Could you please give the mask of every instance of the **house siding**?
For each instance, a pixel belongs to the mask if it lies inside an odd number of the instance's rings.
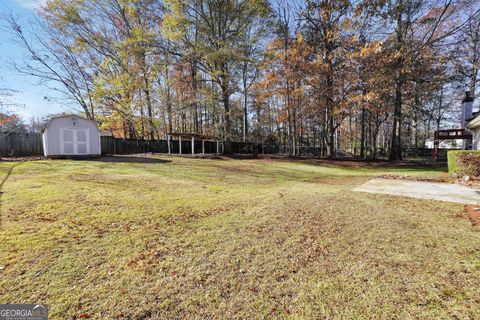
[[[478,128],[472,129],[472,137],[473,135],[472,148],[474,150],[480,150],[480,127]]]

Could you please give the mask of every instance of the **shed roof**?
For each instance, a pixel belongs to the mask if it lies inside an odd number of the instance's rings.
[[[64,114],[60,115],[57,115],[53,116],[46,120],[44,125],[42,129],[42,133],[47,129],[54,120],[58,119],[74,117],[79,118],[83,120],[89,121],[93,123],[97,129],[98,131],[98,129],[96,121],[89,119],[86,118],[82,116],[80,116],[76,114]]]

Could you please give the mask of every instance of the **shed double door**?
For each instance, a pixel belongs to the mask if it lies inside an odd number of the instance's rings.
[[[89,134],[88,129],[74,128],[62,128],[62,144],[61,142],[62,149],[62,154],[70,154],[74,155],[78,154],[80,155],[89,153],[90,146],[89,145]]]

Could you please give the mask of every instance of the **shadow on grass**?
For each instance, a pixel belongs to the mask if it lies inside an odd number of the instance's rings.
[[[104,156],[99,158],[93,159],[89,159],[89,161],[107,162],[118,163],[153,163],[151,164],[158,163],[169,163],[172,161],[163,159],[147,157],[143,156],[133,155],[128,155],[122,156],[116,155],[114,156]]]

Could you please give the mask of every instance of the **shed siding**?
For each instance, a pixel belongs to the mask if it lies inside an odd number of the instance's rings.
[[[58,118],[53,118],[45,130],[43,135],[44,151],[45,156],[63,156],[61,145],[62,141],[61,137],[62,133],[62,129],[68,128],[81,129],[86,129],[90,132],[88,133],[90,149],[88,155],[101,155],[100,132],[93,122],[84,119],[80,117],[70,116]]]
[[[473,129],[472,132],[473,139],[472,144],[472,149],[475,150],[480,150],[480,127]]]

